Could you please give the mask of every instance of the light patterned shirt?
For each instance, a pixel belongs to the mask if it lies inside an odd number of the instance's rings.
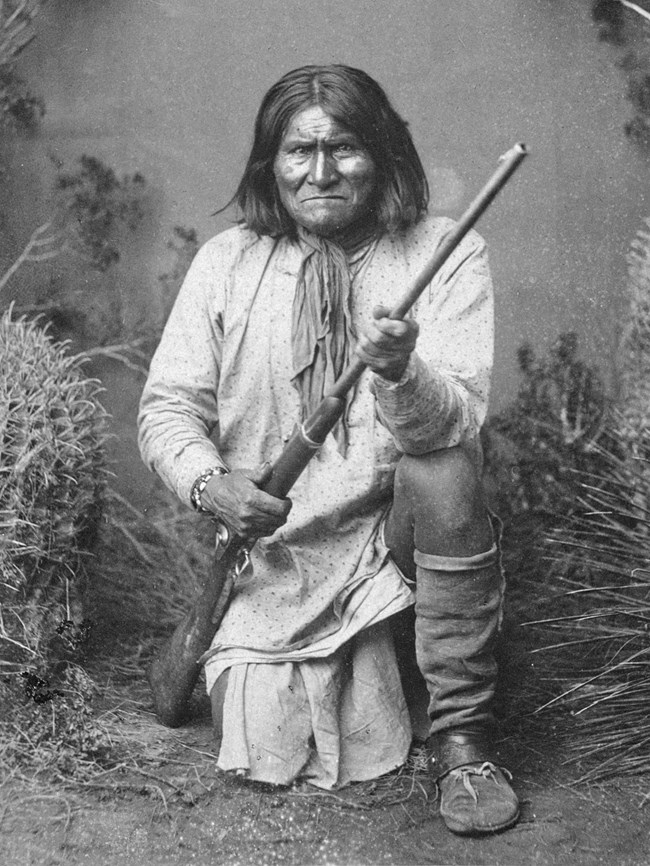
[[[350,410],[348,451],[343,458],[331,434],[290,492],[293,506],[287,523],[271,537],[259,540],[252,551],[252,567],[240,577],[232,602],[214,640],[206,668],[209,689],[221,673],[231,667],[329,658],[355,636],[411,603],[413,595],[388,557],[377,528],[390,501],[395,466],[401,453],[419,454],[464,443],[480,458],[478,432],[486,414],[493,352],[493,298],[485,244],[473,230],[467,235],[424,292],[412,312],[421,327],[417,345],[401,382],[393,383],[365,371]],[[238,227],[218,235],[202,247],[189,270],[154,357],[141,402],[139,421],[142,458],[187,504],[195,478],[212,467],[253,468],[277,457],[299,418],[299,396],[292,384],[291,311],[303,251],[288,238],[271,239]],[[373,256],[352,282],[352,320],[357,333],[371,318],[374,305],[395,306],[453,224],[445,218],[426,218],[403,235],[380,238]]]

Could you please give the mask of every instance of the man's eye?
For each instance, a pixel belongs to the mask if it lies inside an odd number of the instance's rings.
[[[353,152],[355,148],[351,144],[347,143],[342,143],[337,145],[335,149],[337,152],[348,153]]]
[[[299,156],[308,154],[310,150],[309,146],[305,145],[299,145],[291,148],[291,154],[297,155]]]

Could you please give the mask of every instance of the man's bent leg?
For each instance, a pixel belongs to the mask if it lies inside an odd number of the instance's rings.
[[[500,619],[502,592],[502,581],[490,518],[485,503],[481,484],[473,460],[462,447],[433,452],[419,457],[405,456],[401,460],[396,473],[393,507],[387,521],[385,539],[398,566],[409,577],[416,580],[416,650],[420,669],[427,683],[430,697],[429,710],[432,735],[448,729],[478,725],[484,727],[492,721],[489,706],[494,692],[496,672],[493,650]]]
[[[417,662],[429,689],[433,770],[441,792],[441,815],[454,832],[469,834],[492,832],[510,826],[518,817],[518,802],[503,773],[490,761],[490,734],[493,722],[490,706],[494,694],[497,670],[494,649],[501,618],[503,583],[498,554],[480,480],[472,459],[461,447],[401,459],[396,475],[393,507],[387,521],[385,539],[396,562],[405,574],[416,579],[415,631]]]

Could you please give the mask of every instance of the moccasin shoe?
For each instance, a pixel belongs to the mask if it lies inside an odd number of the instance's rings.
[[[476,835],[496,832],[510,827],[517,821],[519,814],[519,805],[517,797],[509,784],[512,775],[505,769],[500,769],[490,762],[485,761],[481,764],[458,766],[437,779],[440,795],[440,814],[448,828],[455,833],[463,835]]]

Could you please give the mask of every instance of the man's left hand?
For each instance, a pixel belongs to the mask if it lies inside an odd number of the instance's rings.
[[[410,356],[414,349],[419,332],[419,326],[413,319],[397,320],[389,318],[389,309],[383,306],[376,306],[373,310],[373,320],[361,335],[356,348],[356,354],[372,371],[390,381],[398,382],[405,372]]]

